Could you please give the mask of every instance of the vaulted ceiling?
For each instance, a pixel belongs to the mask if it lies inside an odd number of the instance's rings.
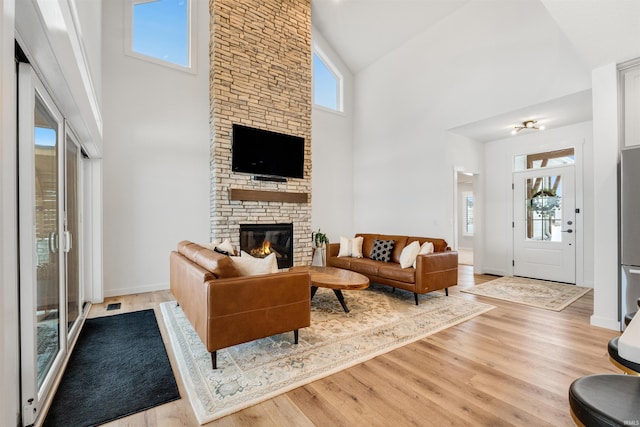
[[[540,24],[541,29],[551,20],[574,49],[588,71],[608,63],[617,63],[640,57],[640,0],[312,0],[312,21],[314,26],[329,43],[342,60],[355,75],[409,40],[448,19],[456,19],[456,12],[472,3],[480,2],[482,7],[498,12],[507,3],[539,3],[546,11],[545,22]],[[553,112],[555,122],[551,128],[591,119],[591,109],[584,106],[590,100],[590,91],[582,93],[504,114],[499,117],[486,118],[454,130],[475,139],[486,141],[504,134],[505,125],[518,122],[543,109]],[[514,61],[527,54],[526,49],[518,51],[518,46],[526,46],[532,40],[512,40]],[[532,24],[531,19],[537,19],[524,14],[513,18]],[[514,37],[511,33],[504,37]]]

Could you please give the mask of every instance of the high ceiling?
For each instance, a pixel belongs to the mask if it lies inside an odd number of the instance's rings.
[[[357,74],[402,44],[446,19],[455,19],[455,12],[471,3],[480,1],[483,7],[499,10],[505,2],[540,3],[583,61],[588,71],[608,63],[617,63],[640,56],[640,0],[312,0],[312,21],[314,26],[329,43],[353,73]],[[585,108],[585,100],[589,106],[590,91],[511,112],[459,127],[458,131],[474,139],[485,140],[504,134],[504,128],[540,113],[545,108],[553,114],[547,128],[574,123],[591,119],[591,108]],[[522,54],[527,52],[514,52],[514,61]],[[524,20],[532,18],[523,16],[517,18]]]

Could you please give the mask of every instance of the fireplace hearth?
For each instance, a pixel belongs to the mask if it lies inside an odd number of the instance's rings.
[[[285,224],[240,224],[240,246],[241,250],[255,257],[263,258],[272,253],[276,254],[278,269],[293,267],[293,223],[287,223]]]

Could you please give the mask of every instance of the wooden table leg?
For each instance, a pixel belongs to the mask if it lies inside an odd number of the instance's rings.
[[[346,304],[342,293],[340,289],[334,289],[333,291],[340,303],[345,312],[347,313],[350,311],[349,310]]]

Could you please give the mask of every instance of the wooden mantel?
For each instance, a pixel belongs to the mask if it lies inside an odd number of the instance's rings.
[[[230,200],[255,201],[277,202],[298,203],[308,203],[308,193],[283,192],[275,191],[248,190],[244,189],[235,189],[231,188],[229,196]]]

